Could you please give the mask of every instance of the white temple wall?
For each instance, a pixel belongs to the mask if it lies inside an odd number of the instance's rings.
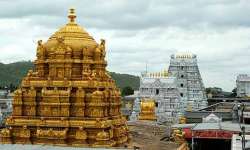
[[[239,74],[237,77],[236,83],[237,89],[237,97],[250,97],[250,75],[244,74]]]

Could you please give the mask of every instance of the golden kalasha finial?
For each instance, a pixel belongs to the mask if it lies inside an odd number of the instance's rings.
[[[73,23],[75,22],[76,14],[75,13],[75,9],[74,8],[70,8],[69,11],[68,17],[70,22]]]

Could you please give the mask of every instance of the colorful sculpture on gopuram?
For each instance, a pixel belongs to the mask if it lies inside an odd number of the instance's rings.
[[[38,41],[37,52],[37,58],[34,63],[35,65],[34,71],[30,70],[27,75],[22,81],[20,88],[14,92],[13,107],[13,112],[11,116],[6,119],[6,128],[2,129],[0,133],[0,137],[1,143],[40,144],[49,144],[67,146],[75,146],[106,147],[117,146],[127,142],[128,138],[128,129],[125,118],[121,116],[120,106],[121,108],[120,92],[106,70],[107,63],[105,60],[106,49],[105,48],[105,40],[101,40],[100,44],[96,43],[94,39],[82,28],[75,22],[76,16],[74,10],[71,8],[68,16],[69,22],[50,37],[47,42]]]

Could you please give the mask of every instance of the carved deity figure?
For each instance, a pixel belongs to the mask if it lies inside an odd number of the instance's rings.
[[[91,78],[94,79],[96,79],[96,71],[94,70],[92,70],[91,74]]]
[[[36,43],[38,44],[37,49],[37,58],[39,59],[43,59],[45,56],[45,49],[42,43],[42,40],[40,40]]]
[[[20,136],[24,138],[29,138],[30,136],[30,131],[27,127],[26,125],[24,126],[23,127],[20,132]]]
[[[33,70],[29,70],[27,74],[28,77],[31,77],[33,74]]]
[[[65,48],[64,39],[62,36],[59,36],[55,39],[57,40],[57,44],[56,47],[53,48],[55,49],[57,53],[61,53],[65,52]]]
[[[105,41],[106,40],[102,39],[101,38],[100,49],[102,53],[102,57],[105,57],[106,53],[105,46]]]
[[[0,133],[2,137],[10,137],[11,135],[10,129],[6,128],[2,129]]]
[[[101,39],[101,43],[99,44],[98,45],[95,49],[94,56],[96,61],[97,60],[98,61],[99,60],[103,60],[104,59],[106,54],[105,49],[105,40],[103,39]]]
[[[75,138],[80,140],[84,140],[87,139],[87,132],[82,128],[84,127],[79,127],[79,128],[76,132]]]
[[[71,58],[72,52],[72,48],[71,48],[67,45],[65,43],[65,38],[63,36],[59,36],[55,39],[57,40],[57,45],[51,49],[54,50],[56,54],[62,55],[66,54],[66,58],[68,59]]]

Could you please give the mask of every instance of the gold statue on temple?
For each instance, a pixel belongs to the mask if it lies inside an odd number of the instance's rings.
[[[141,101],[140,108],[139,119],[140,120],[148,120],[155,121],[157,119],[155,113],[155,101],[152,99],[142,99]]]
[[[6,119],[6,127],[0,131],[0,143],[47,144],[70,146],[110,147],[119,145],[127,142],[128,138],[128,129],[125,118],[120,113],[121,101],[120,90],[116,87],[115,83],[108,74],[106,70],[107,63],[105,59],[106,52],[105,47],[105,40],[102,39],[100,44],[96,43],[94,39],[81,27],[75,21],[76,17],[74,9],[70,9],[68,17],[69,21],[66,25],[56,32],[44,43],[40,40],[38,41],[37,52],[37,58],[34,63],[36,68],[28,72],[27,76],[23,78],[20,88],[14,92],[13,107],[12,115]]]

